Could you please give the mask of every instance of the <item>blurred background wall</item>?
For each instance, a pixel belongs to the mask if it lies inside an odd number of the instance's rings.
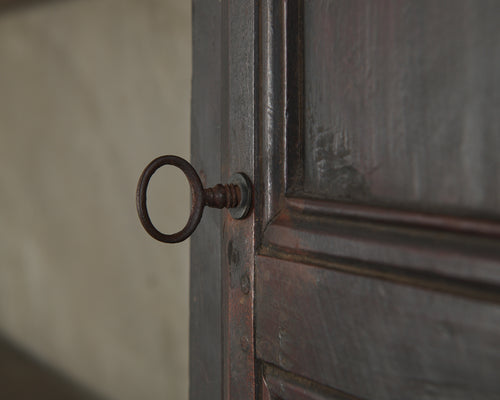
[[[148,237],[140,225],[135,210],[135,186],[143,166],[160,154],[175,154],[187,157],[189,150],[189,110],[191,67],[191,29],[190,2],[177,0],[61,0],[36,2],[0,10],[0,333],[81,383],[110,399],[186,399],[188,387],[188,244],[163,245]],[[188,217],[189,189],[181,174],[168,168],[152,178],[150,195],[153,219],[167,232],[180,228]]]

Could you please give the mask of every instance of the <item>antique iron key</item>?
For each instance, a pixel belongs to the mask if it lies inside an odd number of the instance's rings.
[[[139,218],[144,228],[153,238],[166,243],[177,243],[189,238],[200,222],[205,206],[222,209],[228,208],[232,217],[236,219],[243,219],[248,215],[252,202],[251,182],[245,174],[237,173],[232,176],[228,184],[218,184],[210,188],[203,188],[201,180],[195,169],[185,159],[172,155],[166,155],[154,159],[144,170],[139,179],[136,194],[136,205]],[[172,165],[182,170],[189,182],[191,191],[191,210],[189,218],[183,229],[173,234],[165,234],[156,229],[151,221],[147,208],[147,190],[150,179],[157,170],[164,165]]]

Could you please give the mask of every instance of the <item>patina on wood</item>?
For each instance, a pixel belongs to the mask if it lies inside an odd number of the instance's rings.
[[[305,96],[305,159],[304,190],[314,196],[373,204],[377,203],[422,210],[461,214],[498,216],[500,208],[500,158],[497,153],[500,146],[500,114],[498,110],[500,87],[500,30],[498,26],[498,2],[485,0],[405,1],[393,0],[372,2],[360,1],[304,0]]]
[[[492,1],[384,1],[380,2],[291,0],[222,1],[222,37],[221,56],[222,178],[240,170],[253,177],[255,206],[252,216],[241,224],[224,213],[221,246],[222,281],[219,319],[222,328],[222,396],[227,399],[441,399],[500,398],[500,245],[500,179],[500,164],[496,153],[500,120],[495,110],[499,109],[500,25],[495,22],[500,8]]]
[[[221,214],[219,210],[207,209],[204,214],[204,218],[191,238],[190,259],[190,331],[189,372],[190,382],[189,395],[191,399],[220,399],[222,395],[222,337],[221,320],[222,316],[221,281]],[[203,184],[214,184],[221,181],[221,141],[220,136],[221,114],[221,15],[220,2],[216,0],[193,0],[193,68],[191,118],[191,162],[200,175]]]

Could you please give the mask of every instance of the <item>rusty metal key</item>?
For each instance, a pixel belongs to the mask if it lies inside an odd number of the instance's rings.
[[[233,218],[240,219],[247,217],[252,201],[251,181],[244,173],[233,174],[228,184],[218,184],[210,188],[203,188],[200,177],[190,163],[180,157],[172,155],[166,155],[154,159],[143,171],[139,180],[136,193],[136,205],[139,218],[145,230],[154,238],[165,243],[178,243],[188,238],[196,229],[201,219],[205,206],[222,209],[228,208]],[[189,182],[191,191],[191,210],[189,218],[183,229],[173,234],[165,234],[156,229],[150,219],[147,207],[147,190],[150,179],[157,170],[164,165],[172,165],[182,170]]]

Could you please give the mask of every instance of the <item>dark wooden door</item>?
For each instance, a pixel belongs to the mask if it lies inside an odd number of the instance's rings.
[[[194,48],[192,132],[193,164],[203,172],[207,185],[226,180],[234,172],[245,172],[254,182],[254,210],[246,220],[234,221],[229,214],[210,210],[191,243],[191,399],[500,399],[500,50],[499,2],[485,0],[399,1],[321,0],[193,1]]]

